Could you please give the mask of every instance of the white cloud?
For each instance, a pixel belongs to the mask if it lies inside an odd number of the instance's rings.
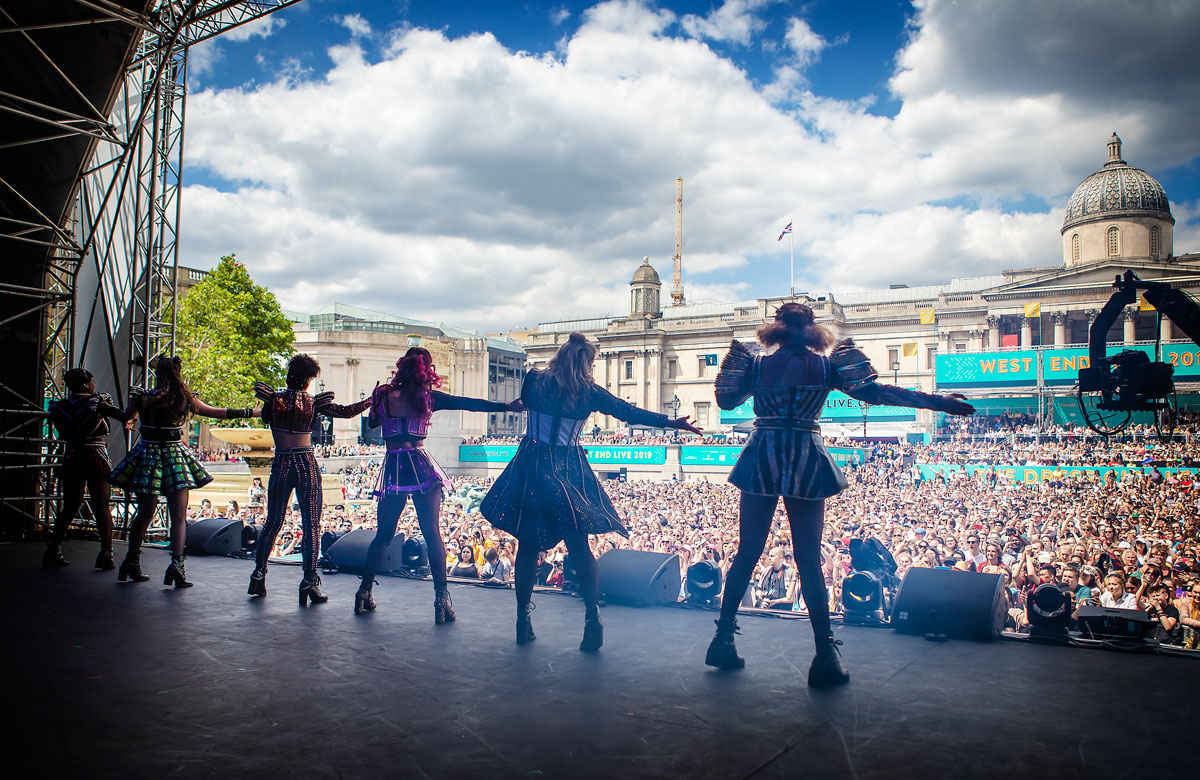
[[[571,11],[565,6],[560,6],[560,7],[551,11],[549,17],[552,24],[556,26],[561,26],[571,15]]]
[[[268,14],[229,30],[221,35],[221,41],[242,42],[247,41],[254,37],[267,38],[286,26],[286,19],[278,14]]]
[[[372,33],[372,29],[368,21],[358,13],[339,16],[337,22],[350,31],[353,36],[358,37],[369,37]]]
[[[224,56],[217,39],[213,38],[192,46],[188,50],[188,68],[190,76],[203,76],[211,73],[215,66]]]
[[[805,20],[793,17],[789,20],[785,40],[788,47],[794,54],[798,66],[803,67],[815,61],[828,43],[823,37],[814,32]]]
[[[691,297],[742,298],[786,289],[787,243],[775,242],[782,224],[794,220],[798,275],[812,292],[928,282],[1061,262],[1059,228],[1066,198],[1079,182],[1103,163],[1107,135],[1116,127],[1126,140],[1126,159],[1152,172],[1200,155],[1193,122],[1170,124],[1199,105],[1166,103],[1196,87],[1196,73],[1174,73],[1165,92],[1097,102],[1089,85],[1047,91],[981,78],[978,90],[946,70],[947,58],[979,39],[963,31],[1019,29],[996,19],[985,25],[975,4],[922,3],[892,86],[902,106],[894,118],[872,115],[869,100],[834,100],[791,86],[787,104],[695,37],[671,36],[674,14],[627,0],[593,6],[553,55],[514,54],[487,33],[450,40],[443,32],[414,28],[393,32],[377,63],[368,61],[356,41],[332,47],[329,72],[294,75],[260,87],[203,91],[189,97],[188,161],[232,183],[227,193],[193,185],[185,192],[181,263],[205,267],[232,250],[293,309],[312,310],[335,300],[418,317],[494,329],[587,312],[626,310],[629,278],[645,254],[669,283],[674,231],[674,179],[684,177],[684,275]],[[1176,252],[1200,248],[1195,203],[1177,207]],[[793,57],[822,50],[794,23],[786,40]],[[1091,44],[1067,38],[1044,64],[1058,68]],[[1045,199],[1052,207],[1007,214],[1004,205],[1028,196]],[[1029,24],[1049,25],[1052,8]]]
[[[771,4],[774,0],[725,0],[722,5],[703,17],[693,14],[684,15],[680,20],[680,24],[686,33],[692,37],[739,44],[743,46],[749,45],[753,36],[766,27],[766,22],[756,12],[765,6]]]

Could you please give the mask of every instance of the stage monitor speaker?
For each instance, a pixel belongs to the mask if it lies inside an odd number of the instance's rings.
[[[662,603],[674,603],[679,600],[681,585],[680,561],[678,555],[613,548],[598,559],[599,587],[607,601],[635,606],[649,606]]]
[[[1077,620],[1080,633],[1085,638],[1141,641],[1149,631],[1150,623],[1146,612],[1139,609],[1123,609],[1109,608],[1093,605],[1079,606]]]
[[[361,572],[365,567],[368,549],[375,536],[375,530],[358,529],[338,538],[329,548],[326,555],[340,571]],[[379,574],[402,569],[402,550],[405,539],[404,533],[397,533],[385,553],[378,569]]]
[[[985,574],[946,569],[910,568],[906,575],[894,603],[892,614],[892,626],[902,633],[941,634],[962,639],[990,640],[999,636],[1005,622],[1006,608],[1001,577],[997,574]]]
[[[244,524],[242,520],[231,520],[227,518],[208,518],[188,525],[186,533],[185,552],[191,555],[225,555],[243,550],[243,532]]]

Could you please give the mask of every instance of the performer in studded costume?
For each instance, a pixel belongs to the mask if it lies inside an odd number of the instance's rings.
[[[62,543],[70,523],[83,503],[85,486],[89,495],[89,505],[95,518],[100,539],[100,550],[94,568],[107,570],[115,568],[112,550],[112,521],[108,478],[112,468],[105,438],[109,432],[108,417],[125,422],[126,414],[114,405],[111,397],[96,392],[95,383],[91,373],[84,368],[72,368],[65,373],[64,379],[69,395],[50,404],[49,413],[59,440],[66,444],[61,475],[63,503],[55,522],[52,537],[42,561],[46,568],[70,565],[63,556]]]
[[[275,454],[268,486],[266,521],[256,543],[255,567],[248,589],[250,595],[265,596],[268,559],[284,520],[291,494],[296,493],[304,526],[301,547],[303,562],[303,576],[299,586],[299,603],[304,607],[310,599],[315,603],[324,603],[328,598],[321,590],[317,564],[323,498],[321,477],[311,443],[311,431],[317,415],[342,418],[357,417],[371,404],[370,398],[348,406],[333,404],[334,392],[319,393],[314,399],[306,390],[320,372],[319,362],[305,354],[297,354],[289,361],[285,389],[277,392],[263,382],[254,386],[255,396],[262,401],[261,417],[270,425],[275,445]]]
[[[201,402],[182,380],[180,358],[161,356],[154,365],[156,387],[152,390],[132,387],[125,413],[131,419],[140,419],[140,439],[111,474],[111,483],[137,496],[137,511],[130,531],[128,553],[118,572],[118,580],[146,581],[150,578],[142,573],[140,565],[141,544],[156,510],[159,496],[165,496],[170,523],[171,562],[164,575],[164,584],[179,588],[190,587],[185,568],[186,514],[189,491],[207,484],[213,479],[182,441],[184,427],[190,414],[220,419],[231,419],[257,416],[259,409],[215,408]]]
[[[866,403],[934,409],[957,415],[972,415],[975,410],[958,396],[939,396],[876,383],[877,374],[864,354],[849,340],[842,341],[828,354],[836,339],[830,331],[815,322],[812,310],[800,303],[786,303],[776,312],[775,321],[758,329],[758,339],[765,347],[778,346],[770,356],[754,355],[746,345],[734,340],[715,381],[716,400],[721,409],[732,409],[754,396],[755,426],[728,479],[741,490],[739,549],[726,576],[720,620],[705,663],[723,669],[741,668],[745,661],[737,655],[734,640],[737,610],[768,536],[777,502],[782,495],[791,527],[796,565],[804,598],[809,611],[817,651],[807,678],[810,686],[825,687],[849,682],[849,675],[842,666],[830,625],[827,594],[821,567],[820,542],[824,517],[824,500],[846,488],[847,481],[826,450],[817,421],[829,392],[836,388]]]

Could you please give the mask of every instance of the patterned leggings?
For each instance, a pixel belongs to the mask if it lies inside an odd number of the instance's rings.
[[[295,490],[303,522],[302,553],[304,577],[308,580],[316,571],[320,535],[319,528],[323,499],[321,477],[312,448],[308,447],[276,452],[268,485],[266,523],[256,543],[256,569],[265,573],[267,562],[286,515],[291,494]]]

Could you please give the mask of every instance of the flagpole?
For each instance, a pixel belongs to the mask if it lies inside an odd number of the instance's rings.
[[[794,231],[789,233],[790,255],[790,274],[789,283],[791,298],[795,299],[794,280]],[[794,223],[789,221],[789,227]]]

